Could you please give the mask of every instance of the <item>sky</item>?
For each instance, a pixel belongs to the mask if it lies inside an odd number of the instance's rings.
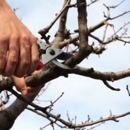
[[[110,109],[114,115],[116,115],[130,111],[130,98],[126,90],[126,85],[130,84],[129,78],[123,79],[119,81],[111,82],[109,83],[113,86],[121,89],[121,91],[117,92],[110,90],[99,80],[94,80],[90,78],[85,77],[76,75],[69,75],[69,78],[61,77],[55,80],[51,81],[48,88],[40,98],[43,102],[38,105],[46,106],[50,102],[44,102],[51,99],[53,101],[59,97],[63,91],[64,93],[63,97],[54,105],[52,113],[57,114],[61,114],[61,117],[67,120],[66,112],[67,114],[67,110],[71,119],[77,116],[77,124],[87,120],[87,116],[89,115],[93,121],[97,120],[101,117],[108,117],[110,114]],[[63,0],[47,0],[49,1],[41,0],[28,0],[24,1],[12,0],[7,0],[11,8],[15,8],[19,7],[16,14],[34,35],[40,38],[38,31],[39,30],[48,26],[55,17],[55,14],[60,12],[62,6]],[[99,56],[92,54],[79,65],[88,68],[92,67],[96,70],[103,72],[108,71],[112,71],[116,72],[130,68],[129,55],[130,45],[128,44],[124,46],[124,44],[120,42],[115,42],[106,46],[107,50],[103,54]],[[38,130],[45,125],[49,122],[45,119],[27,110],[25,110],[18,118],[15,123],[11,130]],[[93,26],[103,20],[103,11],[107,12],[106,8],[103,6],[104,0],[101,0],[100,1],[92,5],[88,8],[88,27]],[[95,130],[126,130],[130,129],[130,123],[129,125],[130,116],[126,116],[128,117],[121,118],[119,123],[111,121],[105,123],[95,128]],[[72,8],[68,15],[67,27],[72,33],[73,30],[78,28],[77,19],[77,13],[76,8]],[[130,9],[129,5],[130,1],[126,0],[123,4],[116,9],[111,10],[111,16],[115,16]],[[130,14],[128,14],[120,18],[116,19],[114,22],[110,21],[111,24],[114,23],[117,30],[127,22],[129,22]],[[52,36],[51,39],[53,39],[58,27],[58,21],[48,33]],[[113,5],[118,4],[121,0],[116,0],[112,1],[108,0],[105,0],[105,5]],[[94,34],[102,38],[103,34],[103,27],[99,30],[94,32]],[[113,33],[112,29],[109,29],[107,33],[110,37]],[[51,130],[51,127],[48,127],[44,130]],[[89,39],[90,45],[93,41]],[[72,0],[72,4],[76,1]],[[60,130],[60,128],[55,127],[58,130]],[[130,25],[127,26],[130,28]],[[127,32],[130,34],[130,31]],[[90,129],[91,127],[86,128]]]

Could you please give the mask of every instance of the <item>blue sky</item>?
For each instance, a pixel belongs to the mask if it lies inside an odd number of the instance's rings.
[[[47,90],[40,99],[45,100],[55,100],[63,92],[65,93],[63,97],[55,104],[53,112],[55,114],[61,113],[63,118],[67,119],[66,114],[67,109],[71,118],[77,117],[77,122],[79,123],[83,121],[87,120],[87,115],[91,116],[92,120],[96,120],[101,117],[108,117],[110,109],[112,111],[113,115],[120,114],[125,112],[130,111],[130,105],[129,107],[130,99],[127,94],[126,87],[130,83],[129,78],[114,82],[109,84],[114,85],[112,86],[121,88],[121,92],[114,92],[105,87],[103,83],[98,80],[94,80],[90,78],[82,77],[83,76],[70,75],[68,79],[61,77],[51,82]],[[58,0],[47,0],[49,1],[41,0],[28,0],[24,1],[12,0],[6,0],[13,9],[19,7],[19,10],[17,10],[16,14],[35,36],[39,37],[38,33],[37,33],[39,29],[46,27],[54,18],[56,13],[57,13],[61,10],[62,2],[64,1]],[[125,70],[130,68],[129,55],[130,45],[127,44],[125,47],[121,42],[117,42],[111,44],[107,46],[107,51],[105,51],[103,55],[98,56],[92,54],[89,58],[84,60],[80,65],[84,67],[93,67],[97,70],[102,71],[118,71]],[[39,130],[39,128],[46,125],[48,121],[41,117],[29,111],[25,110],[18,118],[15,123],[11,130]],[[103,17],[103,11],[106,11],[106,9],[103,5],[104,1],[100,0],[100,1],[91,6],[88,10],[88,25],[91,26],[101,21]],[[112,121],[107,122],[104,124],[96,128],[96,130],[126,130],[130,129],[130,123],[129,125],[130,115],[121,119],[119,123],[116,123]],[[77,29],[77,24],[76,9],[71,9],[68,17],[67,28],[71,30],[72,33],[74,29]],[[130,9],[129,5],[130,1],[126,0],[120,7],[115,10],[112,10],[112,16],[118,15],[118,14]],[[116,20],[114,22],[110,21],[110,22],[115,24],[117,29],[125,23],[129,21],[130,15],[129,13],[123,17]],[[58,21],[54,26],[49,32],[52,36],[51,40],[55,34],[57,29]],[[112,1],[108,0],[104,0],[107,5],[112,5],[116,4],[120,2],[120,0],[116,0]],[[102,29],[93,33],[102,38],[103,32],[103,27]],[[107,34],[109,35],[114,34],[110,28]],[[47,126],[46,130],[50,130],[51,128]],[[45,105],[44,101],[41,105]],[[73,4],[76,1],[72,0]],[[90,38],[90,43],[92,42]]]

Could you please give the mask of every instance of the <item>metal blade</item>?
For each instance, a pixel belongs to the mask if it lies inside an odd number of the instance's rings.
[[[59,62],[55,59],[53,59],[52,62],[60,68],[68,70],[76,69],[76,67],[74,67],[72,68],[66,65]]]
[[[62,60],[66,60],[73,56],[74,55],[67,53],[63,52],[58,56],[56,57],[57,59]]]
[[[45,64],[54,59],[62,53],[62,50],[61,49],[53,48],[49,45],[41,40],[38,39],[37,42],[38,46],[39,44],[40,49],[39,50],[40,56],[40,60]]]
[[[40,41],[38,38],[37,43],[39,46],[40,47],[39,52],[41,57],[40,57],[42,62],[45,64],[52,60],[56,58],[60,60],[66,60],[70,58],[70,57],[74,55],[67,53],[64,52],[60,49],[54,48],[49,45],[45,43],[41,40]]]

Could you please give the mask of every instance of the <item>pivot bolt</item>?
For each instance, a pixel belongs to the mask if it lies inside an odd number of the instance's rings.
[[[51,48],[49,52],[51,55],[55,55],[55,51],[52,49]]]

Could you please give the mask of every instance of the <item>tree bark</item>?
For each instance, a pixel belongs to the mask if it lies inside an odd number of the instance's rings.
[[[24,111],[28,104],[24,102],[19,99],[16,99],[9,107],[4,110],[0,112],[0,129],[3,130],[9,130],[13,125],[17,117]],[[32,102],[35,97],[37,94],[37,93],[35,94],[28,94],[25,98],[27,101]]]

